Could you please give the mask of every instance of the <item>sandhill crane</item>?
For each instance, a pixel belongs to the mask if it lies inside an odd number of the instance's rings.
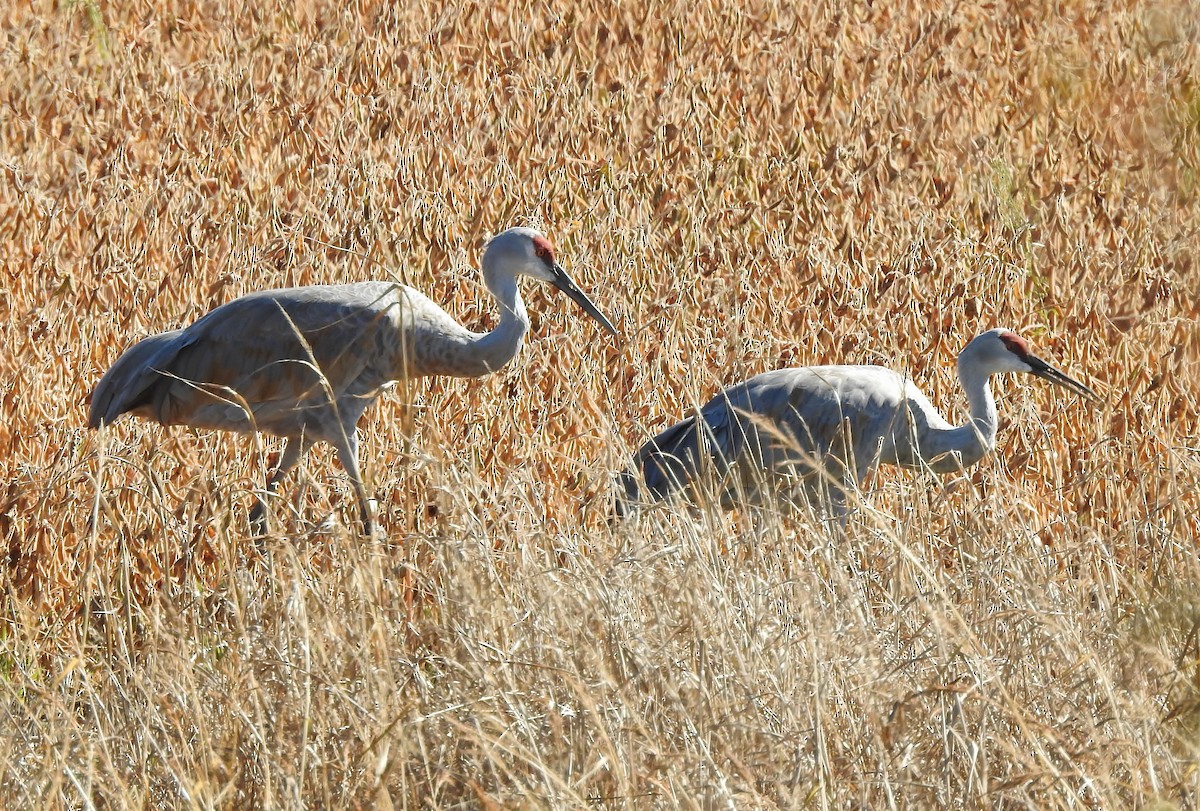
[[[694,415],[666,429],[637,451],[634,470],[620,475],[618,485],[617,516],[628,514],[640,500],[658,501],[678,491],[689,492],[704,475],[719,483],[719,503],[727,510],[738,504],[762,505],[770,493],[779,494],[789,483],[801,485],[809,502],[843,515],[846,488],[857,486],[879,463],[953,473],[974,464],[995,447],[997,408],[989,383],[992,374],[1021,371],[1046,379],[1086,398],[1097,399],[1094,391],[1034,355],[1028,341],[1009,329],[992,329],[973,338],[957,357],[958,374],[969,403],[970,420],[957,427],[948,423],[907,376],[879,366],[820,366],[782,369],[757,375],[716,395]]]
[[[88,421],[94,429],[128,413],[163,424],[266,433],[286,439],[277,469],[267,478],[266,491],[271,494],[317,440],[333,444],[358,498],[364,532],[371,535],[372,519],[358,464],[356,423],[364,411],[392,381],[435,375],[478,377],[497,371],[515,356],[530,325],[516,277],[527,276],[554,284],[614,336],[618,332],[557,262],[550,241],[533,228],[513,227],[495,236],[486,247],[481,264],[485,285],[500,306],[500,319],[492,331],[478,334],[463,327],[430,299],[406,285],[385,281],[310,286],[252,293],[220,306],[186,328],[148,337],[129,348],[100,380],[93,393]],[[262,534],[266,509],[261,497],[251,512],[252,526]]]

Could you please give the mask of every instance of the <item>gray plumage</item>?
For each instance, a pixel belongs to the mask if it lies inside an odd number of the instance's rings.
[[[958,357],[958,372],[969,402],[970,418],[958,427],[947,422],[908,377],[879,366],[820,366],[784,369],[757,375],[716,395],[694,415],[666,429],[638,450],[633,471],[620,475],[617,514],[625,514],[640,501],[658,501],[680,491],[694,496],[697,482],[716,481],[718,502],[726,510],[740,504],[758,505],[798,486],[809,503],[842,511],[845,494],[880,464],[952,473],[974,464],[994,448],[997,426],[996,404],[988,380],[999,372],[1027,372],[1094,399],[1094,392],[1034,355],[1027,341],[1010,330],[994,329],[975,337]]]
[[[371,530],[369,505],[358,467],[356,425],[363,412],[392,381],[434,375],[478,377],[498,370],[514,357],[530,324],[516,281],[521,274],[555,284],[615,336],[616,330],[556,262],[549,240],[531,228],[510,228],[490,241],[481,262],[485,283],[502,310],[496,328],[481,334],[464,328],[423,294],[402,284],[378,281],[255,292],[220,306],[186,328],[148,337],[127,350],[100,380],[93,393],[88,422],[95,429],[127,413],[163,424],[249,432],[258,431],[288,439],[278,467],[266,483],[270,493],[317,440],[333,444],[357,494],[365,532]],[[260,500],[250,517],[261,531],[265,507]]]

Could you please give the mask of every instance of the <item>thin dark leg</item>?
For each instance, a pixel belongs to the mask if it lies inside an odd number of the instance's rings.
[[[278,465],[268,478],[266,484],[265,489],[268,494],[273,494],[277,491],[279,483],[294,469],[311,447],[313,443],[303,438],[292,438],[285,441],[285,446]],[[254,536],[260,537],[266,534],[266,515],[267,505],[263,499],[259,498],[251,510],[249,518]]]
[[[351,428],[333,442],[341,462],[347,473],[359,503],[361,521],[364,535],[370,538],[373,534],[373,523],[368,496],[362,481],[359,466],[357,444],[357,433],[355,429]]]

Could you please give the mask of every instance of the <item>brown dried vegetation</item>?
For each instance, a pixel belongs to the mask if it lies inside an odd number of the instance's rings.
[[[2,563],[0,794],[6,807],[890,807],[1197,807],[1200,668],[1197,546],[1200,273],[1193,265],[1200,215],[1200,14],[1192,3],[599,3],[585,13],[578,4],[412,3],[16,3],[0,8],[0,524]],[[531,289],[534,332],[518,361],[490,379],[404,385],[365,417],[364,464],[387,540],[363,545],[341,527],[350,494],[322,450],[285,489],[289,501],[264,559],[247,539],[246,509],[271,449],[267,442],[125,422],[99,436],[83,428],[88,393],[101,373],[134,338],[190,322],[215,305],[257,288],[395,275],[477,326],[493,317],[474,269],[485,236],[512,223],[537,223],[628,338],[618,347],[559,296]],[[1004,381],[999,452],[966,477],[932,480],[887,472],[843,539],[795,517],[658,515],[623,530],[606,526],[605,482],[631,447],[725,383],[768,368],[818,362],[882,362],[906,366],[936,402],[957,414],[953,355],[978,330],[1012,325],[1106,395],[1095,408],[1026,382]]]

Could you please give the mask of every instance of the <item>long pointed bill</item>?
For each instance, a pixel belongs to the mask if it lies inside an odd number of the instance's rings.
[[[1092,400],[1100,400],[1099,396],[1089,387],[1067,375],[1040,358],[1031,354],[1023,358],[1031,367],[1031,374],[1065,388],[1079,395]]]
[[[554,277],[550,282],[577,303],[585,312],[599,323],[613,335],[619,337],[619,332],[589,299],[567,273],[561,265],[554,263],[553,268]]]

